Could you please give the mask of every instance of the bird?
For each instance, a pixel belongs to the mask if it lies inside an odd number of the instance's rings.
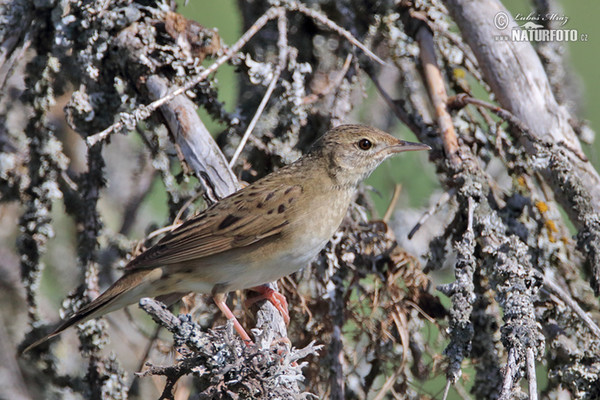
[[[251,289],[260,293],[259,297],[271,301],[288,321],[286,298],[266,285],[305,267],[324,247],[340,226],[359,184],[366,178],[387,158],[397,153],[430,149],[429,145],[404,141],[373,127],[357,124],[345,124],[334,127],[316,141],[309,151],[294,162],[271,173],[214,204],[186,221],[128,263],[121,278],[95,299],[70,316],[59,322],[53,331],[27,347],[25,352],[59,334],[69,327],[106,314],[137,302],[144,297],[164,296],[169,294],[194,292],[212,295],[214,301],[245,342],[253,343],[225,302],[227,293],[236,290]]]

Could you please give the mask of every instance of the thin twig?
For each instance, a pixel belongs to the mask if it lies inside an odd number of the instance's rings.
[[[446,104],[448,98],[443,78],[436,59],[433,37],[432,33],[427,26],[422,26],[417,32],[416,37],[420,50],[420,56],[429,94],[435,110],[440,131],[446,154],[452,164],[457,165],[460,161],[458,154],[459,149],[457,136],[453,124],[452,119],[448,111]]]
[[[181,218],[183,214],[191,205],[195,201],[202,196],[202,192],[198,192],[187,200],[178,211],[173,221],[173,224],[178,224],[182,223]]]
[[[232,168],[237,160],[249,138],[263,111],[275,88],[277,82],[281,73],[281,69],[277,67],[267,89],[255,113],[253,118],[247,128],[234,154],[229,162],[229,167]]]
[[[394,188],[394,192],[391,200],[385,213],[383,217],[383,221],[386,223],[389,222],[394,210],[398,200],[401,192],[402,186],[401,184],[396,184]]]
[[[408,299],[403,299],[402,301],[407,305],[411,306],[412,307],[425,319],[429,322],[434,325],[438,325],[436,319],[427,314],[419,305],[412,301]]]
[[[284,13],[280,13],[278,20],[278,29],[279,37],[278,41],[279,55],[279,62],[275,69],[273,76],[261,101],[237,148],[229,163],[229,167],[232,168],[240,155],[269,100],[274,90],[287,61],[288,48],[287,39],[287,19]]]
[[[112,125],[100,132],[88,137],[86,141],[89,147],[93,146],[99,142],[104,140],[114,131],[120,129],[125,125],[124,118],[135,118],[136,122],[146,118],[159,107],[189,90],[205,79],[219,68],[223,64],[229,60],[261,29],[265,26],[268,21],[275,18],[285,12],[281,7],[271,7],[260,17],[256,21],[242,36],[234,45],[205,70],[185,85],[173,91],[161,98],[139,109],[139,115],[127,114],[127,117],[122,117],[120,121]]]
[[[364,45],[348,31],[341,27],[324,15],[317,11],[307,7],[303,4],[292,0],[286,7],[290,10],[298,11],[318,21],[337,33],[342,36],[352,44],[360,49],[370,58],[382,65],[386,65],[387,64]]]
[[[386,381],[382,386],[375,397],[374,396],[373,400],[380,400],[384,398],[393,387],[393,386],[396,381],[397,377],[401,374],[402,370],[403,367],[401,367],[396,370]]]
[[[514,383],[514,373],[513,368],[515,368],[516,358],[516,348],[510,348],[506,365],[506,368],[504,372],[504,377],[500,399],[511,399],[512,388]]]
[[[488,109],[502,119],[508,122],[515,127],[533,141],[539,141],[539,138],[518,119],[514,114],[507,110],[494,104],[473,97],[463,93],[452,97],[448,101],[448,107],[453,108],[460,108],[467,104],[471,104],[480,107]],[[565,141],[555,143],[558,145],[563,147],[572,153],[582,161],[587,162],[589,161],[586,155],[581,150],[574,148]]]
[[[552,293],[565,303],[569,307],[574,311],[588,327],[591,331],[596,337],[600,338],[600,328],[569,294],[565,291],[549,276],[548,271],[544,275],[544,286]]]
[[[170,232],[181,225],[183,223],[181,222],[179,223],[174,223],[170,225],[155,230],[148,235],[147,234],[146,240],[149,240],[161,234]]]
[[[468,199],[468,219],[467,228],[466,232],[473,234],[473,227],[474,207],[474,201],[473,197],[469,196]]]
[[[421,130],[412,120],[407,112],[397,104],[394,101],[381,85],[377,79],[374,73],[368,68],[366,68],[365,71],[381,95],[384,100],[400,121],[406,125],[415,135],[420,135]]]
[[[400,338],[403,351],[403,355],[402,359],[400,363],[400,368],[402,368],[406,365],[407,359],[406,355],[409,354],[409,349],[410,337],[407,326],[408,322],[404,313],[402,313],[398,304],[394,304],[394,311],[391,312],[392,318],[394,322]]]
[[[438,200],[435,205],[434,205],[428,210],[423,214],[417,223],[408,234],[409,241],[416,233],[425,222],[429,219],[429,217],[433,215],[455,195],[456,189],[452,187],[451,189],[443,193]]]
[[[461,381],[457,381],[454,385],[454,387],[456,391],[461,398],[465,400],[470,400],[471,398],[468,393],[466,389],[464,388],[460,382]]]
[[[451,381],[448,379],[447,378],[446,384],[444,388],[444,392],[443,395],[442,400],[447,400],[448,394],[449,394],[449,390],[451,385]]]
[[[537,382],[535,364],[535,357],[533,349],[531,347],[527,347],[526,352],[526,357],[528,380],[529,400],[538,400],[537,387]]]

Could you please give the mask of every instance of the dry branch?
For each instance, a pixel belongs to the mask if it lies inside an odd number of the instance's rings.
[[[546,154],[540,154],[540,148],[526,138],[520,143],[537,163],[546,180],[553,190],[556,197],[580,231],[578,245],[587,257],[592,272],[591,283],[597,296],[600,292],[600,214],[597,209],[600,199],[600,177],[594,167],[582,157],[581,145],[569,121],[572,119],[567,110],[556,102],[546,74],[537,54],[530,43],[496,39],[508,33],[493,25],[495,15],[503,11],[508,19],[508,32],[513,29],[520,29],[500,2],[496,0],[486,0],[480,3],[464,0],[446,0],[449,10],[477,59],[485,80],[490,86],[499,104],[513,114],[531,133],[535,140],[557,146]]]
[[[202,122],[197,113],[195,104],[184,95],[179,95],[170,102],[162,106],[160,110],[167,123],[175,141],[181,149],[185,160],[202,184],[204,192],[211,201],[215,202],[238,190],[240,186],[221,151]],[[162,98],[169,90],[171,86],[166,79],[156,75],[147,77],[146,86],[151,99]]]

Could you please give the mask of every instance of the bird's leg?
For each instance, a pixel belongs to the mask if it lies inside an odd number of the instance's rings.
[[[225,301],[225,294],[221,293],[215,293],[213,296],[214,301],[217,306],[222,312],[226,317],[227,319],[232,321],[235,329],[246,344],[251,344],[253,343],[251,339],[237,319],[227,305]]]
[[[289,320],[288,304],[285,296],[275,290],[271,288],[267,285],[261,285],[248,289],[259,293],[259,295],[246,300],[245,305],[249,306],[260,300],[267,300],[271,302],[277,310],[279,310],[283,318],[286,325],[289,324]]]

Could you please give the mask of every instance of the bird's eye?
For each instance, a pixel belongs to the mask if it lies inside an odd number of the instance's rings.
[[[362,150],[368,150],[372,148],[372,142],[369,140],[365,138],[362,138],[358,143],[358,147]]]

